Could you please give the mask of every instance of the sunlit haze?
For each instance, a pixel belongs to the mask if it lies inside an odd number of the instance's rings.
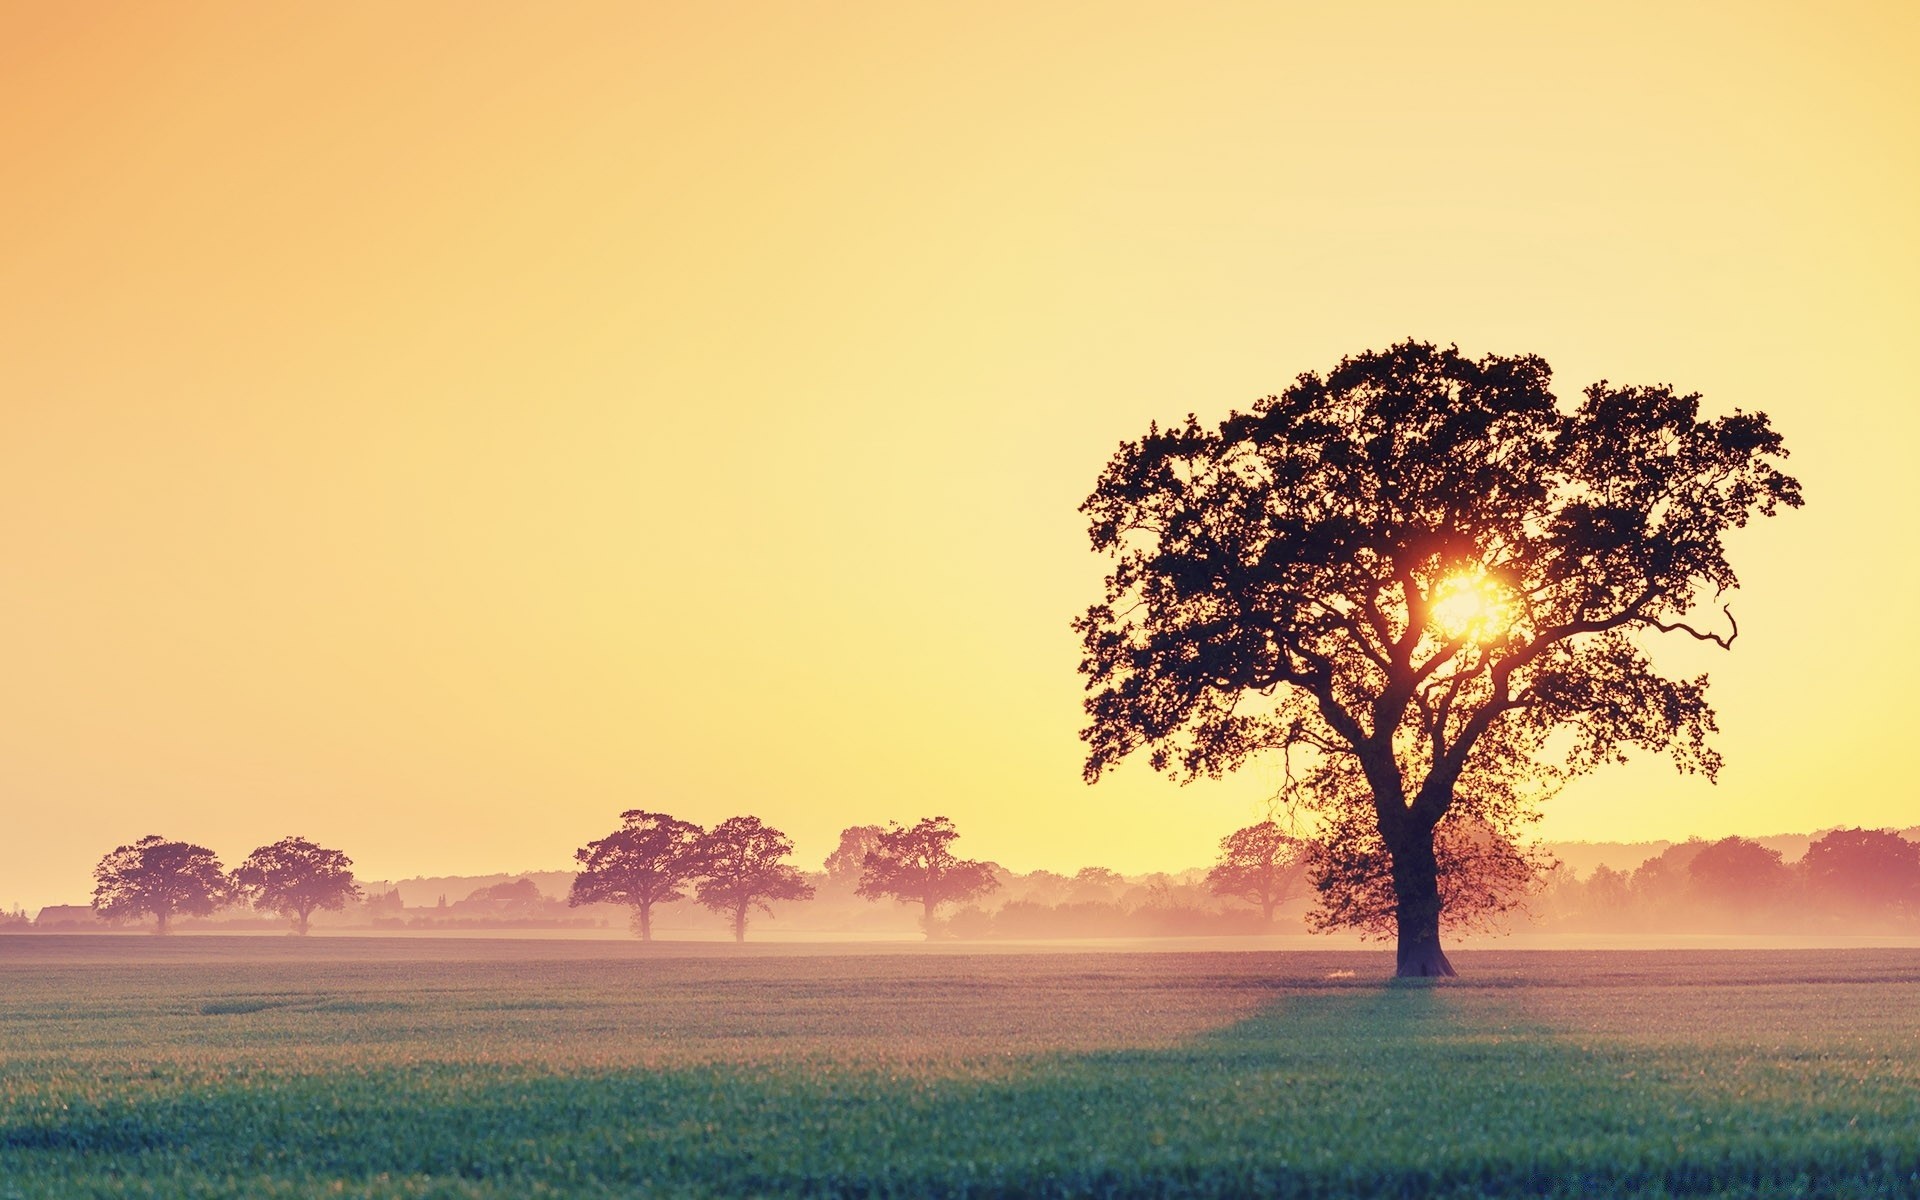
[[[210,845],[229,862],[289,832],[347,851],[364,878],[558,868],[635,806],[707,824],[748,812],[786,831],[815,868],[845,825],[951,816],[968,854],[1018,868],[1185,869],[1262,812],[1278,767],[1181,789],[1137,762],[1084,785],[1075,615],[1101,596],[1079,506],[1120,440],[1193,411],[1209,422],[1347,354],[1410,337],[1550,361],[1563,400],[1599,378],[1703,392],[1707,411],[1764,410],[1785,437],[1807,506],[1736,534],[1733,650],[1674,636],[1654,644],[1676,672],[1711,671],[1726,766],[1716,786],[1652,759],[1599,771],[1552,799],[1540,832],[1556,839],[1665,839],[1920,823],[1905,748],[1920,720],[1911,460],[1920,429],[1910,350],[1920,319],[1920,10],[1904,4],[1766,5],[462,4],[0,6],[0,806],[0,905],[84,902],[100,855],[148,832]]]

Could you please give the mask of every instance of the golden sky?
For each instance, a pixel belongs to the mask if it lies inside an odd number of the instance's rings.
[[[1920,718],[1911,461],[1920,433],[1911,356],[1920,319],[1920,10],[1906,3],[1559,5],[684,3],[64,4],[3,0],[0,31],[0,904],[84,900],[99,855],[147,832],[205,842],[229,860],[289,832],[347,850],[366,877],[558,867],[636,805],[707,823],[749,811],[788,831],[815,866],[843,825],[948,814],[971,852],[1015,867],[1173,869],[1207,862],[1221,835],[1258,817],[1273,772],[1181,790],[1133,764],[1091,789],[1079,782],[1080,683],[1069,619],[1099,594],[1078,506],[1118,440],[1193,409],[1212,419],[1352,352],[1409,336],[1549,359],[1565,395],[1599,377],[1704,391],[1711,409],[1764,409],[1785,433],[1809,506],[1740,536],[1734,652],[1675,645],[1672,662],[1712,669],[1728,765],[1717,788],[1649,761],[1591,776],[1552,802],[1549,837],[1641,839],[1920,822],[1906,755]]]

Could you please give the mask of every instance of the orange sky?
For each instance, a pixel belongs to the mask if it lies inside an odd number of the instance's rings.
[[[1920,318],[1920,21],[1911,5],[1367,6],[1248,4],[481,4],[0,4],[0,904],[84,900],[99,855],[149,831],[208,843],[230,861],[287,832],[346,849],[366,876],[557,867],[634,805],[709,823],[747,811],[789,831],[814,866],[844,824],[951,815],[969,852],[1020,867],[1178,868],[1207,861],[1222,834],[1257,817],[1271,772],[1181,791],[1133,765],[1091,790],[1079,782],[1080,687],[1068,619],[1098,595],[1078,505],[1118,440],[1191,408],[1213,418],[1347,353],[1407,336],[1547,357],[1567,394],[1599,376],[1703,390],[1711,407],[1765,409],[1786,434],[1809,506],[1741,536],[1736,651],[1674,650],[1714,671],[1728,766],[1717,789],[1649,761],[1585,779],[1550,806],[1548,836],[1634,839],[1920,822],[1903,750],[1920,724],[1910,461],[1920,430],[1910,357]]]

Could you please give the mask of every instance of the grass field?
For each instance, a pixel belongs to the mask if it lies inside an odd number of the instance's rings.
[[[1220,953],[796,954],[591,943],[20,936],[0,940],[0,1198],[105,1196],[1118,1195],[1920,1195],[1920,951],[1460,953],[1462,979],[1428,987],[1386,984],[1386,954]]]

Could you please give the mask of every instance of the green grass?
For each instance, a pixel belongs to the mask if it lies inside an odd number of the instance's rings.
[[[1460,954],[1464,979],[1430,987],[1386,984],[1384,954],[803,954],[662,951],[612,943],[21,939],[0,942],[0,1198],[93,1196],[1134,1195],[1920,1195],[1920,951]]]

